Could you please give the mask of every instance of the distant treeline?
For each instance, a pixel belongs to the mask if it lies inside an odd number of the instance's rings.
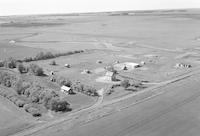
[[[82,50],[77,50],[75,51],[71,51],[63,53],[57,53],[53,54],[52,52],[45,52],[47,53],[42,52],[38,53],[35,57],[27,57],[22,60],[22,62],[28,62],[40,60],[45,60],[54,58],[62,56],[66,56],[75,54],[85,52]]]
[[[71,51],[63,53],[54,53],[54,54],[51,52],[42,52],[38,53],[35,57],[24,57],[26,58],[19,60],[21,59],[15,59],[11,57],[11,58],[1,61],[0,62],[0,67],[15,68],[17,67],[17,63],[28,62],[41,60],[45,60],[54,58],[58,57],[71,55],[84,52],[83,50],[78,50],[74,51]]]

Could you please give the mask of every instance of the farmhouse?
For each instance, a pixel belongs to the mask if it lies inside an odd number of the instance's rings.
[[[61,88],[61,92],[65,93],[66,94],[72,94],[73,92],[71,88],[63,85]]]
[[[116,81],[116,73],[108,71],[107,73],[106,71],[105,78],[108,82],[109,81]]]

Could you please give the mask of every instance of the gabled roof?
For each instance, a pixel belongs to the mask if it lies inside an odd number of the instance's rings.
[[[71,88],[63,85],[61,88],[62,90],[69,91]]]
[[[113,76],[115,74],[112,72],[108,71],[107,73],[106,71],[106,76]]]

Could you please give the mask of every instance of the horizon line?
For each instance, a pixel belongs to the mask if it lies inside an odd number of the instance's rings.
[[[59,13],[53,12],[55,13],[39,13],[33,14],[35,13],[31,14],[16,14],[4,15],[0,15],[0,17],[4,17],[19,16],[37,16],[52,15],[64,15],[77,14],[82,15],[80,14],[85,14],[100,13],[115,12],[132,12],[136,11],[134,12],[143,11],[158,11],[173,10],[197,10],[199,9],[200,11],[200,8],[159,8],[161,9],[157,8],[159,9],[142,9],[130,10],[132,9],[128,10],[118,10],[102,11],[96,11],[80,12],[73,12]]]

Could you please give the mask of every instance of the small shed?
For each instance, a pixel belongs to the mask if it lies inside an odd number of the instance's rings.
[[[12,40],[8,42],[11,44],[13,44],[17,42],[13,40]]]
[[[71,88],[67,86],[64,86],[64,84],[61,88],[61,92],[67,94],[72,94],[73,92]]]
[[[65,64],[64,66],[68,68],[72,67],[69,65],[71,64]]]

